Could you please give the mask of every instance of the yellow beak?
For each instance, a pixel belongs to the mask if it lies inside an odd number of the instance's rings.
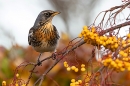
[[[60,14],[60,12],[55,12],[54,11],[53,16]]]

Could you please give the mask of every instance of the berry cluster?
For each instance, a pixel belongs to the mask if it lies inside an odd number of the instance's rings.
[[[96,46],[100,46],[101,45],[108,49],[113,50],[111,51],[115,51],[118,47],[119,45],[118,41],[119,42],[118,40],[120,39],[114,36],[110,37],[104,36],[99,36],[97,32],[96,33],[96,28],[95,27],[91,27],[89,30],[87,26],[84,26],[82,31],[79,35],[79,37],[83,37],[86,42],[86,43],[91,44]]]
[[[75,79],[71,79],[71,81],[70,86],[82,86],[84,83],[84,86],[89,86],[88,82],[90,81],[91,73],[89,73],[87,74],[88,78],[87,76],[84,80],[78,80],[76,81]]]
[[[72,78],[70,85],[71,86],[80,86],[82,84],[82,80],[75,81],[77,80],[73,79]]]
[[[110,57],[102,61],[104,66],[108,67],[109,68],[113,69],[118,72],[122,72],[126,70],[130,71],[130,62],[129,64],[130,58],[126,57],[124,57],[121,59],[118,58],[114,60],[113,61],[112,57]]]
[[[84,26],[82,31],[79,35],[79,37],[83,37],[85,42],[89,44],[91,44],[95,46],[103,46],[106,48],[104,49],[109,49],[110,51],[115,52],[116,50],[119,51],[119,55],[117,52],[117,56],[116,59],[113,60],[112,57],[113,59],[112,55],[111,55],[102,61],[104,66],[114,69],[117,71],[123,71],[127,70],[130,71],[130,55],[129,57],[130,50],[129,45],[130,47],[130,34],[128,34],[122,38],[119,38],[115,36],[104,36],[106,35],[100,36],[98,33],[95,27],[92,27],[88,29],[88,27],[86,26]]]
[[[122,72],[126,70],[130,71],[130,56],[129,52],[130,54],[130,49],[128,45],[130,45],[130,34],[127,34],[126,39],[125,40],[121,39],[123,40],[118,40],[118,43],[122,44],[120,46],[119,54],[117,54],[117,58],[114,60],[113,61],[112,56],[107,58],[108,59],[103,60],[104,67],[105,66],[106,66],[110,68],[112,68],[117,71],[120,72]]]
[[[72,71],[78,72],[79,70],[80,69],[75,66],[71,66],[71,68],[65,60],[64,65],[65,68],[66,66],[67,71],[74,70]],[[81,64],[81,70],[82,72],[86,70],[85,68],[85,64]]]
[[[106,66],[110,68],[114,68],[114,70],[119,71],[125,71],[126,68],[129,72],[130,70],[130,63],[129,62],[125,62],[119,59],[113,60],[110,58],[103,60],[104,67],[105,66]]]

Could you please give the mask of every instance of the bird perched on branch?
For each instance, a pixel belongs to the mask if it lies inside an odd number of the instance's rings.
[[[44,52],[51,52],[55,51],[59,37],[58,31],[57,31],[56,27],[52,24],[52,20],[54,16],[60,13],[61,12],[57,12],[50,10],[46,10],[41,12],[40,13],[37,18],[33,26],[29,31],[28,37],[28,41],[29,45],[31,45],[34,49],[35,50],[38,52],[40,52],[40,54],[38,58],[38,62],[39,66],[41,64],[39,59],[40,59],[41,54]]]

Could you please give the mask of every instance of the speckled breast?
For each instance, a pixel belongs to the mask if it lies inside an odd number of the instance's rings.
[[[37,52],[42,52],[40,53],[44,52],[48,52],[49,51],[50,52],[55,50],[59,37],[59,35],[55,30],[43,29],[38,29],[37,32],[36,30],[34,34],[35,42],[31,42],[33,43],[31,44],[33,47]]]

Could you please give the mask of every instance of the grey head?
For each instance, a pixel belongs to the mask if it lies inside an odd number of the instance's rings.
[[[37,26],[41,25],[39,26],[43,25],[48,22],[51,22],[53,17],[56,15],[60,13],[61,12],[58,12],[50,10],[45,10],[41,12],[40,12],[34,24],[34,27]]]

